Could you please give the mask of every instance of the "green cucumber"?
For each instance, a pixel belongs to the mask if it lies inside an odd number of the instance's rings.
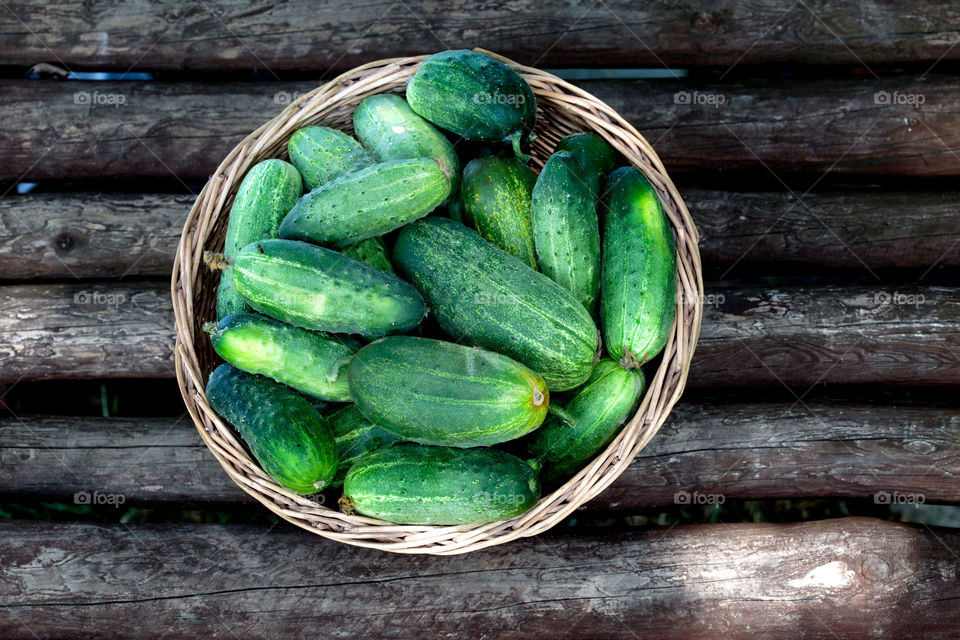
[[[400,438],[383,428],[371,422],[357,409],[355,405],[351,404],[329,415],[327,419],[335,438],[339,457],[338,470],[333,485],[341,484],[348,471],[355,461],[368,452],[387,447],[399,442]]]
[[[537,178],[533,170],[515,158],[479,157],[468,163],[463,171],[460,199],[463,209],[464,219],[469,220],[482,237],[525,262],[529,266],[536,269],[537,264],[531,220],[531,193]]]
[[[605,196],[606,208],[602,254],[601,320],[607,352],[625,368],[637,368],[654,357],[664,348],[675,317],[677,282],[676,268],[677,254],[672,228],[653,186],[638,170],[632,167],[624,167],[614,171],[608,178]]]
[[[281,221],[302,195],[302,178],[294,166],[281,160],[269,159],[254,165],[247,173],[239,187],[229,214],[223,254],[230,261],[245,245],[258,240],[277,237]],[[222,273],[217,293],[216,314],[218,320],[232,314],[250,311],[249,307],[234,288],[229,266]]]
[[[596,198],[600,195],[603,180],[615,167],[617,160],[616,152],[604,139],[595,133],[583,132],[568,135],[559,142],[554,151],[568,151],[575,157],[582,168]]]
[[[338,178],[371,166],[375,162],[357,140],[339,130],[323,126],[308,126],[295,131],[288,142],[287,148],[291,163],[299,170],[309,191]]]
[[[574,156],[563,150],[550,156],[537,180],[532,194],[531,215],[537,257],[541,271],[576,297],[588,311],[593,312],[600,290],[600,238],[596,194],[585,179],[582,169]]]
[[[264,315],[251,313],[242,313],[226,317],[218,323],[207,323],[203,328],[209,332],[214,349],[224,360],[241,370],[270,377],[312,397],[335,402],[350,402],[351,398],[344,369],[355,350],[334,338],[280,322]]]
[[[452,50],[435,54],[425,59],[407,85],[406,97],[411,109],[436,125],[469,140],[488,141],[502,141],[510,143],[516,156],[526,161],[529,157],[522,151],[531,135],[536,121],[536,101],[530,85],[510,67],[484,54],[468,50]]]
[[[450,181],[435,161],[428,159],[419,158],[391,161],[374,165],[320,186],[299,200],[280,225],[279,236],[286,239],[303,240],[340,247],[349,246],[367,238],[382,235],[428,214],[447,198],[450,192]]]
[[[351,258],[385,272],[393,274],[395,272],[392,265],[389,260],[388,253],[381,237],[375,237],[363,240],[354,245],[343,249],[341,253]]]
[[[364,515],[400,524],[437,525],[453,525],[492,522],[517,516],[531,508],[539,498],[540,486],[537,474],[530,464],[506,452],[486,448],[464,449],[434,446],[405,444],[375,451],[362,456],[348,472],[344,482],[345,507]]]
[[[563,481],[578,472],[583,466],[612,441],[623,425],[632,415],[645,388],[645,380],[642,370],[625,370],[612,360],[604,357],[597,365],[589,380],[565,406],[565,411],[570,414],[574,422],[573,426],[551,416],[538,432],[530,450],[542,463],[544,477],[552,482]]]
[[[238,253],[233,264],[233,274],[236,288],[254,309],[281,321],[308,329],[339,333],[348,333],[371,337],[408,331],[418,325],[425,315],[424,300],[414,287],[396,277],[331,250],[302,242],[278,239],[250,244]]]
[[[364,147],[372,153],[378,162],[416,158],[430,158],[438,164],[451,183],[451,194],[456,194],[460,171],[459,159],[450,140],[430,123],[411,109],[407,102],[400,96],[392,94],[379,94],[363,99],[354,111],[353,120],[355,134]]]
[[[546,416],[550,396],[543,378],[509,357],[493,352],[437,340],[406,336],[393,336],[376,341],[360,349],[347,367],[350,392],[359,410],[370,420],[407,440],[425,444],[465,447],[486,446],[520,437],[540,426]]]
[[[327,423],[307,400],[288,387],[265,377],[243,372],[228,364],[222,364],[211,374],[206,389],[207,400],[216,412],[235,427],[264,471],[282,486],[295,493],[306,495],[318,492],[332,481],[337,468],[337,451],[334,437]]]
[[[441,328],[455,339],[507,355],[542,375],[551,391],[561,391],[579,386],[588,378],[598,353],[599,333],[589,313],[571,294],[542,274],[481,238],[475,231],[447,218],[431,217],[405,227],[396,238],[393,263],[424,295]]]

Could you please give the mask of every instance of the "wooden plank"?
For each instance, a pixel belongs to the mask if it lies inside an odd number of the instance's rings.
[[[791,63],[856,65],[886,62],[933,62],[942,57],[955,61],[960,17],[953,4],[927,1],[916,3],[907,11],[882,3],[816,0],[798,4],[785,0],[755,0],[737,3],[710,2],[649,4],[615,0],[599,3],[579,2],[550,5],[520,1],[506,5],[461,1],[452,4],[435,1],[404,3],[378,2],[345,6],[334,1],[304,5],[283,3],[250,7],[214,0],[197,5],[187,2],[116,1],[91,4],[74,0],[58,4],[55,12],[38,0],[11,0],[0,20],[0,62],[29,65],[45,60],[84,68],[190,70],[267,70],[347,68],[380,58],[483,45],[525,62],[546,65],[654,66]]]
[[[828,172],[833,176],[960,177],[960,79],[952,76],[894,77],[878,79],[850,78],[833,80],[803,79],[706,85],[688,82],[586,81],[577,84],[606,101],[649,138],[671,174],[689,172],[749,180],[754,187],[760,178],[778,187],[776,176],[803,175],[811,182]],[[67,82],[0,80],[0,91],[5,97],[0,113],[6,125],[0,133],[0,146],[5,152],[0,180],[35,180],[144,178],[203,183],[225,155],[250,132],[280,112],[290,99],[317,86],[317,81],[262,83]]]
[[[955,327],[960,314],[960,289],[947,287],[829,286],[760,289],[719,285],[708,287],[702,330],[688,385],[696,387],[786,385],[800,395],[816,384],[880,383],[941,386],[960,385],[960,336]],[[0,334],[13,337],[0,347],[0,382],[39,379],[172,376],[173,320],[166,282],[118,282],[0,286]]]
[[[761,273],[768,276],[786,269],[803,269],[805,274],[846,269],[867,274],[866,270],[907,269],[927,271],[935,262],[940,268],[960,266],[960,218],[955,213],[955,192],[897,192],[863,191],[812,192],[800,202],[787,192],[739,192],[687,187],[681,191],[701,233],[701,256],[707,273],[718,277],[730,273]],[[168,276],[182,225],[194,198],[190,195],[102,193],[42,193],[0,198],[0,273],[5,280],[58,279],[121,276]]]
[[[960,502],[960,489],[954,479],[960,474],[960,452],[954,447],[960,436],[960,416],[948,409],[812,403],[804,405],[774,404],[747,404],[717,405],[680,402],[659,434],[615,483],[585,507],[590,510],[628,513],[678,504],[741,499],[839,497],[887,501]],[[10,499],[73,501],[76,492],[121,496],[125,505],[194,504],[213,506],[253,503],[252,499],[235,486],[204,445],[189,418],[147,418],[27,417],[0,420],[0,463],[6,476],[0,493]]]
[[[400,638],[429,628],[428,637],[530,638],[555,636],[558,628],[572,637],[696,639],[723,638],[953,638],[960,623],[959,534],[864,518],[847,518],[790,525],[754,524],[682,526],[606,535],[574,536],[546,535],[455,557],[399,556],[326,541],[284,525],[273,528],[238,525],[103,525],[11,521],[0,523],[5,543],[0,550],[0,633],[11,640],[47,637],[146,638],[279,637]]]

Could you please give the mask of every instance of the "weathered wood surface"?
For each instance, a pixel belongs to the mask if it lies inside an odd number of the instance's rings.
[[[455,557],[399,556],[342,545],[284,525],[273,528],[238,525],[92,525],[8,521],[0,524],[4,542],[0,550],[0,633],[11,640],[51,637],[143,638],[280,637],[401,638],[415,633],[429,637],[528,638],[541,635],[555,637],[559,628],[569,637],[698,639],[731,638],[954,638],[959,621],[960,535],[871,519],[849,518],[790,525],[754,524],[687,526],[594,536],[542,536]]]
[[[800,396],[815,384],[878,383],[944,386],[960,385],[960,290],[948,287],[828,286],[759,289],[717,285],[708,288],[701,335],[688,385],[699,387],[752,385],[787,386]],[[43,379],[124,377],[172,377],[173,314],[166,283],[122,281],[49,285],[13,285],[0,288],[0,381]]]
[[[615,483],[585,507],[590,510],[626,513],[681,503],[700,504],[739,499],[818,497],[868,498],[880,502],[960,502],[960,488],[955,479],[960,473],[960,417],[951,409],[810,403],[805,405],[759,404],[708,405],[680,402],[659,434]],[[253,503],[252,498],[235,486],[203,443],[189,418],[151,418],[29,417],[0,419],[0,462],[5,478],[0,493],[12,499],[50,499],[71,501],[76,492],[122,496],[127,506],[166,503],[216,506]]]
[[[671,173],[693,172],[767,182],[778,188],[777,175],[804,174],[804,185],[829,172],[831,176],[960,177],[960,80],[952,76],[896,76],[883,78],[799,79],[704,85],[687,82],[585,81],[578,84],[607,102],[649,139]],[[0,115],[5,123],[0,135],[5,161],[0,169],[0,180],[46,180],[143,177],[203,183],[227,153],[249,133],[280,112],[293,97],[317,87],[317,82],[236,83],[74,82],[0,80]]]
[[[953,4],[927,1],[913,3],[907,8],[885,3],[767,0],[745,2],[637,3],[624,0],[546,4],[524,1],[491,4],[473,1],[379,2],[350,5],[334,2],[241,6],[220,0],[195,4],[188,2],[62,2],[55,12],[39,0],[11,0],[0,20],[0,62],[27,65],[43,61],[85,68],[191,70],[264,69],[268,70],[348,68],[375,59],[481,45],[530,64],[585,66],[733,65],[782,62],[853,65],[886,62],[915,62],[959,59],[953,46],[960,38],[960,13]]]
[[[960,216],[956,215],[955,192],[893,192],[865,191],[812,192],[801,201],[786,192],[737,192],[689,187],[681,191],[701,233],[701,256],[707,272],[719,277],[728,273],[761,273],[767,276],[787,268],[803,268],[807,274],[844,269],[867,274],[867,270],[903,268],[925,271],[935,264],[940,268],[960,266]],[[42,193],[0,198],[0,273],[4,280],[57,279],[107,277],[168,276],[183,223],[195,197],[190,195],[102,193]]]

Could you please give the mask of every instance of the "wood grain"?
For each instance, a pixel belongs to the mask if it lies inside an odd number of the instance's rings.
[[[700,251],[706,273],[716,277],[741,273],[772,275],[787,269],[800,270],[805,274],[834,273],[839,269],[866,276],[869,270],[909,269],[925,271],[936,263],[938,269],[960,266],[960,216],[956,216],[955,192],[929,192],[840,191],[812,192],[800,201],[787,192],[741,192],[687,187],[681,191],[701,233]],[[181,228],[194,198],[190,195],[102,193],[42,193],[0,198],[0,273],[5,280],[58,279],[169,275]]]
[[[45,637],[98,638],[274,638],[279,637],[402,638],[414,632],[431,637],[526,638],[555,636],[560,628],[570,637],[699,639],[730,638],[953,638],[959,621],[960,535],[871,519],[849,518],[789,525],[755,524],[682,526],[606,535],[542,536],[454,557],[399,556],[341,545],[283,525],[272,528],[238,525],[101,525],[10,521],[0,523],[5,544],[0,549],[0,633],[11,640]]]
[[[574,2],[547,5],[526,0],[492,3],[464,0],[393,3],[384,1],[349,5],[334,2],[239,5],[221,0],[200,3],[138,0],[89,3],[74,0],[58,3],[55,12],[39,0],[11,0],[0,18],[0,61],[28,66],[43,60],[83,68],[123,70],[258,70],[262,71],[343,69],[381,58],[481,45],[524,62],[543,65],[612,66],[714,65],[787,63],[848,65],[956,60],[960,13],[953,4],[928,1],[912,3],[908,9],[885,3],[767,0],[730,3],[705,0],[690,3]]]
[[[612,106],[650,140],[671,174],[695,173],[756,183],[761,180],[780,188],[779,179],[803,176],[802,184],[813,184],[826,173],[830,178],[846,176],[960,177],[960,78],[930,75],[922,79],[909,76],[733,82],[709,86],[690,82],[588,81],[576,83]],[[187,183],[204,182],[227,153],[248,134],[280,112],[293,98],[318,86],[319,81],[242,83],[72,82],[0,80],[2,128],[0,146],[5,153],[0,180],[124,179],[151,178]]]
[[[802,405],[776,404],[709,405],[681,402],[653,441],[614,484],[585,506],[584,510],[629,513],[687,502],[694,505],[706,501],[777,498],[868,498],[880,503],[911,500],[960,503],[960,489],[954,479],[960,474],[960,419],[952,409],[812,403]],[[127,506],[163,504],[221,506],[254,503],[228,477],[198,436],[189,417],[169,418],[20,417],[0,420],[0,463],[6,476],[0,494],[12,499],[72,501],[76,492],[122,495]]]

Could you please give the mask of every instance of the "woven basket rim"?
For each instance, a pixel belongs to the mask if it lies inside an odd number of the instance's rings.
[[[701,324],[703,288],[698,231],[682,199],[654,150],[641,134],[610,107],[587,92],[551,74],[482,49],[474,49],[497,59],[517,70],[533,88],[540,110],[560,114],[566,129],[592,131],[603,137],[650,180],[656,189],[673,228],[678,251],[676,316],[663,357],[635,414],[606,449],[564,485],[542,497],[530,511],[509,520],[477,525],[443,526],[398,525],[356,515],[347,515],[321,504],[316,497],[297,496],[276,484],[247,454],[229,427],[209,406],[204,393],[205,377],[198,354],[198,341],[209,339],[201,330],[195,312],[203,266],[202,253],[248,167],[266,158],[284,156],[286,141],[295,129],[341,117],[365,96],[401,88],[427,55],[385,59],[358,66],[295,100],[278,115],[247,136],[225,157],[199,194],[184,225],[173,267],[171,285],[176,331],[175,361],[177,380],[187,408],[203,440],[232,480],[243,490],[286,521],[327,538],[358,546],[397,552],[445,555],[467,552],[543,532],[559,522],[611,484],[658,431],[684,389]],[[546,153],[535,154],[534,162],[542,165]]]

